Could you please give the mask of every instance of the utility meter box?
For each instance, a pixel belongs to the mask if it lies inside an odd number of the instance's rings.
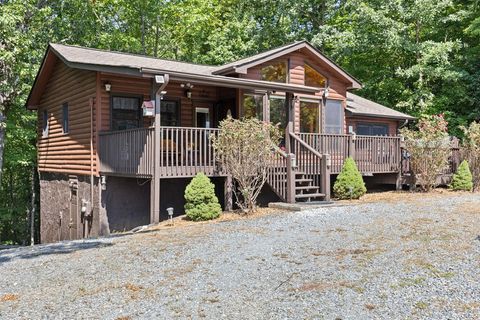
[[[154,117],[155,115],[155,101],[153,100],[149,100],[151,101],[144,101],[142,104],[143,116],[146,117]]]

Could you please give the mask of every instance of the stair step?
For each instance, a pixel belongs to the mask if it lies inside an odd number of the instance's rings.
[[[309,179],[304,178],[300,179],[295,179],[295,180],[296,183],[301,182],[299,183],[308,182],[313,182],[313,179]]]
[[[295,189],[298,190],[310,190],[319,189],[319,187],[317,186],[296,186]]]
[[[307,194],[298,194],[294,197],[297,199],[308,198],[312,198],[325,197],[325,194],[321,193],[309,193]]]

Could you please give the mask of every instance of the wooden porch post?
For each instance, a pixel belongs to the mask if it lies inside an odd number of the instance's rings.
[[[322,163],[321,168],[322,166],[321,175],[321,193],[325,194],[325,201],[330,201],[331,196],[330,195],[330,189],[331,189],[330,185],[331,163],[330,155],[328,154],[323,154],[322,157]]]
[[[150,215],[150,223],[153,224],[158,223],[160,218],[160,156],[161,132],[161,117],[160,113],[161,109],[161,101],[164,93],[166,92],[163,91],[166,87],[169,81],[169,74],[164,74],[162,78],[160,75],[158,83],[160,84],[155,93],[155,109],[154,132],[154,170],[153,182],[151,190],[151,202],[153,202],[153,206],[151,206]]]
[[[294,151],[295,150],[291,150],[290,137],[290,133],[295,131],[294,130],[294,114],[293,93],[289,92],[286,92],[285,102],[285,106],[287,113],[287,124],[285,130],[285,145],[287,153],[293,153]]]
[[[287,157],[287,177],[286,175],[287,183],[287,203],[295,203],[295,194],[296,196],[295,187],[295,173],[292,166],[293,157],[294,155],[288,152]]]
[[[348,156],[354,159],[355,159],[355,146],[356,134],[354,133],[348,136],[349,145],[348,152]]]

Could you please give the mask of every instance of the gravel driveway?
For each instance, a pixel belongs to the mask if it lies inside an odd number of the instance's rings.
[[[139,234],[0,251],[0,319],[221,319],[479,319],[480,312],[480,195],[446,193],[429,195],[407,194],[388,196],[374,203],[362,202],[336,207],[324,207],[296,213],[284,212],[240,220],[184,226]]]

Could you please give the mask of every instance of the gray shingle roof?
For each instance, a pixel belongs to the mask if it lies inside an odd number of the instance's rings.
[[[139,55],[117,52],[74,46],[58,44],[50,44],[51,47],[67,61],[73,63],[113,67],[123,67],[135,69],[148,68],[161,70],[181,72],[197,74],[210,74],[219,66],[211,66],[161,59]]]
[[[412,120],[416,118],[408,115],[392,109],[372,101],[349,92],[347,92],[347,104],[346,109],[354,115],[362,116],[379,117]]]

